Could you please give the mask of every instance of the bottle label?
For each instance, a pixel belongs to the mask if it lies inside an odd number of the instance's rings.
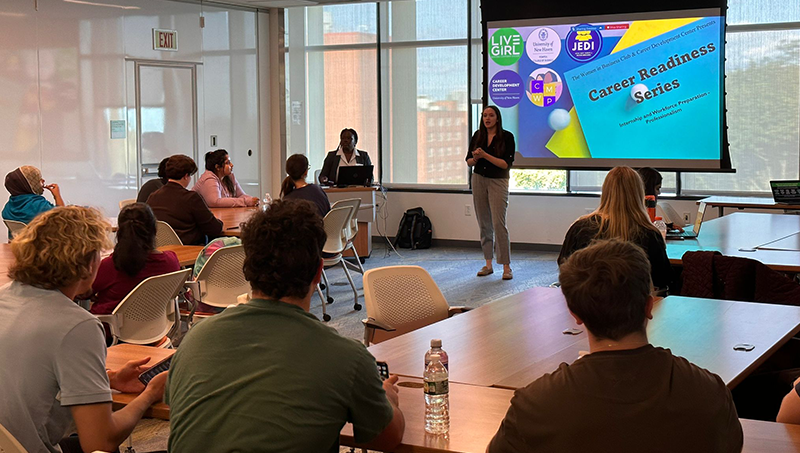
[[[449,380],[444,380],[442,381],[424,381],[424,393],[430,395],[444,395],[449,393]]]

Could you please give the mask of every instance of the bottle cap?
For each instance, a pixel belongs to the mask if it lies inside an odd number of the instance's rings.
[[[431,348],[441,348],[442,344],[442,340],[440,339],[432,339],[430,345],[431,343]]]
[[[661,220],[663,220],[663,217],[657,216],[653,219],[656,221]]]

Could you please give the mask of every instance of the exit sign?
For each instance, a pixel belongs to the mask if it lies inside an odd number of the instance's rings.
[[[178,51],[177,31],[173,30],[153,29],[153,49],[163,51]]]

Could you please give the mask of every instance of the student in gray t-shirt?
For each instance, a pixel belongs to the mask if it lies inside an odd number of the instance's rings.
[[[488,447],[487,453],[572,452],[631,452],[650,451],[692,453],[740,453],[743,445],[742,430],[730,392],[719,377],[662,348],[649,345],[646,332],[647,319],[652,319],[653,300],[649,261],[642,248],[630,242],[611,240],[598,242],[573,254],[560,267],[560,284],[569,309],[578,324],[585,324],[591,352],[571,364],[562,363],[557,370],[516,391],[504,420]]]
[[[16,261],[8,271],[14,281],[0,288],[0,423],[30,452],[60,452],[59,442],[76,427],[83,451],[115,451],[130,433],[147,408],[162,397],[167,373],[156,376],[145,390],[137,378],[147,360],[130,362],[120,370],[112,371],[105,368],[106,351],[103,327],[96,317],[72,302],[75,296],[90,289],[100,264],[100,251],[110,247],[107,238],[108,225],[101,214],[94,209],[72,206],[57,208],[39,215],[12,241],[11,248]],[[131,404],[116,412],[111,410],[111,388],[128,392],[143,392]]]

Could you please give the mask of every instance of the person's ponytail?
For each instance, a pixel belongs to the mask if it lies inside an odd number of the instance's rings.
[[[283,181],[281,185],[280,197],[283,198],[291,193],[295,188],[294,181],[291,176],[287,176]]]

